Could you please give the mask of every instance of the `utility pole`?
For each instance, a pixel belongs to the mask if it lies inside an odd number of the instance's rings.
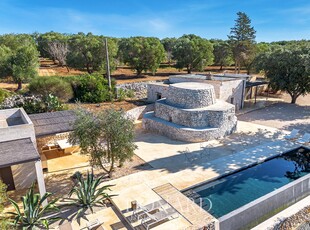
[[[109,88],[111,92],[112,87],[111,84],[110,70],[109,59],[108,47],[108,43],[107,38],[105,38],[105,42],[106,58],[106,72],[108,80]]]

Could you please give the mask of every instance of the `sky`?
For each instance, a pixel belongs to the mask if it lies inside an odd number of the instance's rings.
[[[152,36],[161,38],[168,37],[179,37],[185,34],[195,34],[208,39],[214,38],[225,39],[234,25],[237,11],[245,12],[249,16],[256,31],[256,41],[261,42],[266,42],[288,40],[310,39],[310,0],[192,0],[76,0],[0,0],[0,34],[11,33],[30,33],[37,32],[42,33],[52,31],[64,33],[92,32],[94,34],[117,37],[144,36]]]

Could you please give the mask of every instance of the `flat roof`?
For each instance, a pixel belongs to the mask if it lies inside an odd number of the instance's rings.
[[[19,139],[15,140],[0,142],[0,168],[7,167],[13,165],[29,162],[39,160],[40,158],[39,154],[36,148],[30,138],[22,138],[24,139]]]
[[[169,77],[185,78],[198,79],[206,80],[207,78],[207,76],[206,75],[198,74],[184,74],[180,75],[170,75]]]
[[[257,86],[268,84],[270,84],[268,82],[264,81],[257,81],[253,82],[246,82],[246,88]]]
[[[35,133],[37,137],[49,135],[53,135],[59,133],[67,132],[73,130],[73,126],[72,125],[76,118],[75,112],[71,110],[67,110],[65,111],[61,111],[45,113],[35,114],[29,115],[29,116],[32,121],[34,125]]]

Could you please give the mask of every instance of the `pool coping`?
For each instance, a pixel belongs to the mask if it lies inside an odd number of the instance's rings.
[[[303,148],[307,150],[310,150],[310,148],[302,144],[300,144],[295,142],[294,143],[299,145],[288,150],[278,153],[275,154],[265,158],[262,160],[258,160],[252,163],[243,166],[237,169],[229,171],[211,179],[202,182],[189,187],[185,189],[180,190],[181,193],[188,191],[209,183],[215,182],[215,181],[230,175],[234,173],[236,173],[259,164],[277,157],[287,153],[298,149]],[[214,217],[218,222],[219,225],[221,221],[222,221],[231,217],[247,209],[280,192],[306,179],[310,178],[310,174],[308,174],[277,189],[269,193],[250,202],[244,205],[239,208],[234,210],[223,216],[218,218]],[[305,197],[299,197],[299,199],[297,200],[299,200]],[[294,204],[296,202],[289,204],[290,205]]]
[[[300,145],[300,146],[292,148],[292,149],[285,151],[281,153],[278,153],[274,155],[264,158],[264,160],[259,160],[257,161],[241,167],[237,169],[224,173],[220,175],[207,180],[196,184],[188,187],[179,191],[182,192],[182,193],[196,188],[202,186],[202,185],[214,182],[217,180],[222,179],[222,178],[230,175],[241,171],[254,166],[258,164],[272,159],[282,155],[289,152],[296,150],[300,148],[304,148],[310,151],[310,148],[303,145]],[[223,158],[225,158],[224,156]]]
[[[256,205],[261,203],[266,200],[275,196],[300,183],[306,180],[310,180],[310,172],[309,174],[304,176],[281,187],[275,190],[244,205],[237,209],[236,209],[229,213],[217,219],[220,223],[241,213]],[[287,203],[274,209],[275,210],[282,207],[283,206],[288,205],[288,207],[294,204],[309,195],[310,195],[310,189],[307,193],[306,190],[301,197],[295,197],[295,201],[293,200],[288,201]],[[248,225],[254,222],[256,220],[252,220],[248,222]],[[268,212],[264,213],[266,215],[271,212]],[[261,215],[260,218],[263,218],[264,215]],[[277,214],[276,212],[275,214],[271,216],[271,217]],[[266,219],[266,220],[270,218],[270,217]]]

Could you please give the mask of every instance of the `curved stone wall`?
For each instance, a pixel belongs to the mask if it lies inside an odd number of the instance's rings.
[[[205,141],[219,138],[232,133],[236,130],[237,119],[235,115],[235,107],[227,102],[221,101],[216,101],[213,86],[208,84],[187,82],[185,83],[178,83],[169,86],[168,91],[167,98],[156,101],[154,111],[145,114],[143,118],[143,127],[147,130],[153,131],[171,138],[184,141],[195,142]]]
[[[201,108],[209,106],[215,103],[216,99],[214,89],[215,88],[211,85],[207,84],[203,84],[195,82],[186,82],[184,83],[178,83],[170,85],[169,88],[167,99],[167,104],[173,105],[173,106],[182,108],[187,109],[197,108]]]
[[[143,121],[143,125],[144,129],[149,130],[154,132],[168,137],[172,139],[189,142],[203,142],[207,140],[217,139],[230,134],[236,130],[237,120],[235,116],[233,118],[230,122],[223,123],[221,127],[217,128],[191,128],[175,124],[161,119],[154,116],[154,112],[149,112],[144,115]]]
[[[166,104],[166,99],[162,99],[157,101],[155,105],[155,116],[164,120],[177,124],[189,127],[199,128],[200,127],[220,127],[224,121],[232,119],[235,115],[235,110],[234,106],[226,102],[221,101],[213,105],[206,108],[194,109],[182,109]]]

